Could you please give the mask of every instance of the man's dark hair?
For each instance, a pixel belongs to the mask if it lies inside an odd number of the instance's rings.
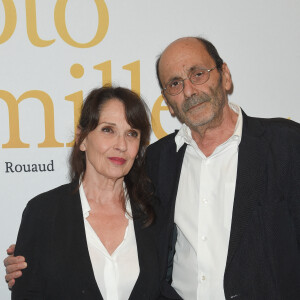
[[[222,70],[223,60],[219,55],[217,50],[213,44],[209,41],[201,37],[192,37],[190,38],[194,38],[204,45],[204,46],[208,53],[215,62],[216,66],[220,73]],[[160,54],[156,61],[156,74],[159,85],[162,90],[163,88],[159,75],[159,65],[161,57],[162,54]]]

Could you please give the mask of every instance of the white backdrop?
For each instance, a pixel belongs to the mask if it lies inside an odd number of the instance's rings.
[[[149,105],[155,124],[152,142],[165,132],[171,132],[180,125],[160,106],[160,92],[156,81],[154,64],[157,55],[174,39],[189,35],[200,35],[212,41],[231,70],[234,86],[230,100],[240,105],[248,115],[267,117],[282,117],[300,121],[299,87],[300,49],[300,0],[254,0],[250,1],[236,0],[184,0],[154,0],[150,1],[132,0],[113,1],[97,0],[1,0],[0,5],[0,180],[1,187],[0,201],[0,256],[3,261],[7,246],[15,242],[22,212],[28,200],[37,194],[68,181],[67,157],[70,149],[68,145],[73,139],[76,110],[85,95],[93,88],[111,79],[114,84],[126,86],[140,92]],[[4,268],[0,266],[0,299],[9,299],[10,295],[4,280]],[[35,165],[42,164],[49,165],[47,172],[25,172],[20,165]]]

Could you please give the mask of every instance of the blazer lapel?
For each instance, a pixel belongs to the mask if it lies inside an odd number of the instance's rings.
[[[231,229],[229,245],[226,267],[227,270],[234,256],[236,250],[241,240],[245,230],[249,225],[251,214],[258,203],[264,192],[265,173],[265,169],[264,154],[267,149],[264,140],[261,136],[263,135],[264,129],[257,120],[254,120],[246,116],[243,111],[243,128],[242,139],[239,148],[238,165],[236,185],[235,196],[233,208]]]
[[[156,298],[159,288],[159,267],[157,252],[157,238],[153,229],[153,225],[147,226],[149,227],[144,227],[144,223],[135,210],[134,205],[131,205],[132,209],[132,213],[134,222],[134,228],[137,248],[139,264],[140,272],[136,282],[130,295],[129,299],[149,299]],[[150,297],[151,294],[154,297]]]
[[[178,187],[184,155],[186,150],[187,144],[184,144],[176,153],[176,145],[174,139],[172,139],[172,143],[168,144],[162,152],[159,165],[161,166],[157,175],[159,176],[159,191],[158,196],[161,201],[161,205],[159,209],[159,216],[158,218],[161,225],[158,225],[159,229],[158,238],[160,247],[159,254],[163,272],[160,273],[162,284],[161,293],[171,299],[181,299],[178,295],[171,287],[167,281],[169,281],[172,275],[172,262],[175,249],[176,237],[177,232],[174,223],[175,204],[177,195]]]
[[[75,192],[77,183],[75,184],[71,183],[69,186],[68,194],[64,195],[65,199],[62,199],[58,212],[56,226],[57,238],[56,242],[57,246],[56,248],[58,257],[62,260],[62,265],[65,265],[65,273],[62,274],[71,282],[78,284],[73,287],[80,291],[87,297],[91,296],[95,299],[103,299],[100,292],[94,276],[93,270],[88,250],[84,225],[81,202],[79,192]]]
[[[169,145],[165,150],[160,158],[162,161],[161,165],[162,167],[159,173],[160,178],[159,182],[160,182],[161,197],[161,201],[163,205],[170,213],[170,222],[173,223],[174,219],[174,214],[175,204],[178,188],[179,181],[180,177],[183,160],[187,145],[185,144],[180,148],[178,152],[176,152],[176,145],[173,140],[173,145]]]

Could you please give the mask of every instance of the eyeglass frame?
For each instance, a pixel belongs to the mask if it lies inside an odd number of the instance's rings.
[[[194,69],[197,69],[208,72],[208,76],[207,80],[203,82],[198,84],[193,82],[190,78],[190,76],[192,72],[190,72],[190,75],[183,79],[178,79],[178,81],[182,82],[182,88],[179,92],[175,94],[171,94],[168,92],[167,91],[167,87],[169,83],[170,83],[175,79],[171,79],[162,90],[162,93],[166,93],[172,96],[175,96],[179,94],[183,91],[184,87],[184,81],[187,79],[189,79],[190,82],[195,85],[201,85],[205,83],[209,80],[210,76],[210,72],[214,70],[215,69],[217,69],[217,65],[212,68],[208,69],[196,68]]]

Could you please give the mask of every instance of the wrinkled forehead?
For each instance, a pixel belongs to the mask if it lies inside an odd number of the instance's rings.
[[[162,53],[159,65],[159,70],[161,82],[167,83],[171,77],[182,76],[195,67],[210,68],[214,66],[214,62],[213,58],[209,55],[204,45],[199,41],[195,39],[191,38],[183,39],[174,42],[166,48],[164,52]]]

